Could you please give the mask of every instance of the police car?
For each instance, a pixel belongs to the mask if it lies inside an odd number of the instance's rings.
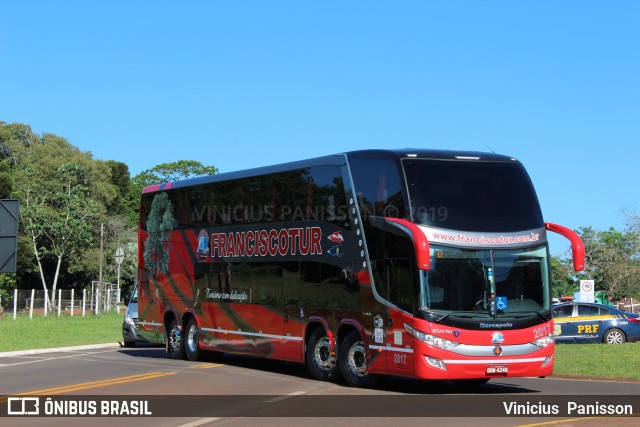
[[[572,342],[576,343],[599,342],[610,344],[621,344],[640,340],[640,319],[639,314],[625,312],[609,306],[595,303],[573,302],[552,305],[552,312],[554,320],[554,333],[556,337],[556,342]]]

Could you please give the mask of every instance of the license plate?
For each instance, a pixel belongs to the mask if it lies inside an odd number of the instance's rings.
[[[508,365],[487,365],[486,370],[486,375],[503,376],[509,375],[508,374]]]

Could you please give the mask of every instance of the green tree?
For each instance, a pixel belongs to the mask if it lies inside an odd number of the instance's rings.
[[[26,205],[22,212],[26,232],[32,238],[32,248],[39,267],[43,290],[48,291],[49,286],[46,279],[42,261],[45,257],[50,256],[55,259],[55,271],[52,278],[51,289],[53,294],[52,304],[55,300],[55,292],[58,286],[58,280],[62,263],[65,257],[70,256],[89,247],[93,240],[93,231],[102,207],[94,200],[88,197],[87,188],[83,183],[85,172],[78,164],[67,164],[60,167],[67,179],[64,185],[52,191],[42,190],[34,181],[26,194]]]
[[[8,164],[4,160],[0,160],[0,199],[8,199],[12,197],[14,181],[12,172]],[[2,305],[8,301],[10,291],[15,287],[16,281],[16,277],[15,273],[8,274],[6,273],[0,273],[0,300]],[[5,159],[10,156],[10,150],[4,144],[0,144],[0,159]]]
[[[150,169],[143,171],[132,178],[130,187],[124,202],[129,220],[129,225],[137,227],[139,209],[140,197],[144,188],[151,185],[176,181],[182,179],[194,178],[200,176],[217,174],[218,170],[213,166],[206,166],[197,161],[189,160],[183,160],[175,162],[160,164]]]
[[[13,196],[21,200],[21,226],[19,240],[17,285],[22,288],[41,286],[46,290],[58,288],[83,287],[98,276],[95,258],[91,257],[99,231],[99,223],[117,215],[117,200],[126,184],[128,168],[123,164],[94,160],[90,153],[82,152],[63,138],[52,134],[35,135],[27,125],[0,123],[0,159],[9,166],[14,179]],[[115,178],[113,170],[119,170],[121,174]]]
[[[123,290],[132,287],[137,270],[137,229],[128,226],[125,216],[119,215],[104,219],[103,283],[117,283],[117,267],[114,256],[117,248],[122,247],[125,252],[125,257],[120,270],[120,283]],[[100,264],[100,249],[98,243],[98,236],[95,236],[93,245],[83,251],[72,254],[68,257],[67,271],[68,277],[89,277],[97,281]],[[79,287],[83,287],[87,282],[78,281]]]
[[[0,273],[0,306],[5,307],[12,295],[12,291],[15,287],[16,281],[16,273]]]
[[[6,199],[11,198],[14,182],[13,175],[8,164],[3,161],[0,161],[0,199]]]
[[[625,232],[618,231],[613,227],[605,231],[597,231],[590,227],[580,228],[579,233],[585,245],[585,270],[579,277],[595,280],[596,286],[596,291],[605,291],[610,300],[617,300],[627,297],[640,297],[640,266],[639,262],[640,246],[640,236],[631,224]]]
[[[172,182],[191,178],[193,177],[216,174],[219,171],[213,166],[206,166],[198,161],[190,160],[178,160],[180,161],[160,164],[148,170],[143,172],[156,178],[151,184],[156,183]]]
[[[117,191],[117,196],[114,198],[113,203],[106,207],[109,214],[125,214],[127,208],[125,202],[125,196],[129,193],[131,184],[131,179],[128,166],[124,163],[111,160],[104,163],[108,166],[110,170],[111,182]]]
[[[552,293],[553,297],[560,298],[564,296],[572,296],[578,290],[579,286],[575,273],[573,270],[573,264],[571,259],[561,259],[555,256],[551,258],[552,288]]]

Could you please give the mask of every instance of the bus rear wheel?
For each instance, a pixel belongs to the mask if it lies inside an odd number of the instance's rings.
[[[182,332],[175,318],[174,317],[169,325],[167,332],[167,345],[166,347],[167,357],[173,359],[181,359],[184,354],[184,346],[183,341]]]
[[[194,318],[189,318],[186,324],[184,336],[184,344],[186,356],[188,360],[193,361],[197,361],[201,359],[202,353],[199,346],[199,331],[198,326]]]
[[[323,328],[316,328],[311,335],[307,343],[306,356],[306,360],[309,371],[315,379],[326,381],[331,381],[336,379],[339,375],[340,371],[336,359],[335,352],[332,352],[329,338]]]
[[[366,358],[366,349],[362,338],[357,330],[351,330],[339,345],[339,366],[344,379],[350,386],[363,388],[370,387],[377,381],[378,376],[369,373],[367,369]]]

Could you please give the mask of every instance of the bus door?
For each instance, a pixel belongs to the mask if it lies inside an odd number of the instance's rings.
[[[411,335],[406,329],[405,325],[412,328],[414,319],[411,315],[393,308],[389,308],[389,313],[387,321],[386,350],[387,356],[387,368],[390,374],[395,375],[412,375],[414,372],[414,359],[413,340]]]
[[[386,318],[375,317],[373,341],[379,347],[382,340],[386,357],[386,367],[390,374],[405,375],[412,375],[414,363],[413,340],[406,326],[413,328],[414,318],[410,313],[416,303],[411,260],[400,258],[388,258],[377,263],[376,282],[376,288],[383,298],[390,302],[392,306],[387,306],[386,313]]]

